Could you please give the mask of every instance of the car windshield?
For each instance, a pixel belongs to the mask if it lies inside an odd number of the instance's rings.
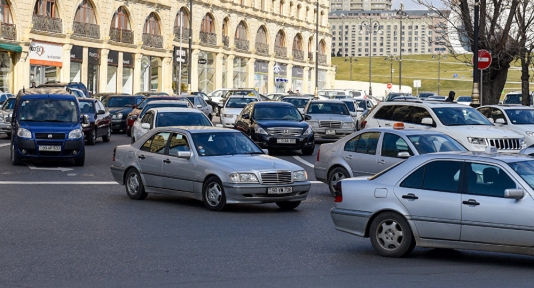
[[[452,138],[446,135],[430,135],[425,134],[421,135],[411,135],[407,136],[417,150],[419,154],[422,154],[438,152],[461,151],[467,151],[465,147],[464,147]]]
[[[132,107],[135,103],[135,97],[126,96],[124,97],[107,97],[102,100],[102,104],[103,103],[105,107]]]
[[[90,101],[79,101],[80,107],[80,111],[82,114],[95,113],[94,102]]]
[[[504,104],[522,104],[522,94],[509,94],[505,97]]]
[[[265,120],[273,120],[296,121],[301,121],[303,120],[302,116],[298,110],[293,106],[286,104],[282,106],[256,106],[253,113],[253,118],[258,121]]]
[[[16,98],[9,98],[9,99],[5,101],[2,107],[2,110],[13,110],[15,103]]]
[[[534,189],[534,160],[526,160],[528,161],[513,162],[508,164],[532,189]]]
[[[264,154],[262,150],[249,138],[240,132],[230,131],[226,132],[196,133],[192,134],[193,142],[198,154],[201,156],[215,156],[228,155],[251,154]]]
[[[185,112],[158,112],[156,122],[156,127],[173,126],[213,126],[209,120],[203,113]]]
[[[344,103],[345,103],[347,107],[350,112],[356,112],[355,107],[354,101],[344,101]]]
[[[243,97],[244,98],[229,98],[226,103],[226,108],[243,108],[249,103],[258,101],[255,99],[257,98],[253,98],[247,97],[247,98]]]
[[[349,112],[347,106],[343,103],[313,103],[309,106],[307,114],[330,114],[349,115]]]
[[[173,101],[173,103],[153,103],[145,105],[138,118],[142,118],[148,110],[152,108],[169,107],[173,107],[188,108],[188,103],[183,101]]]
[[[290,103],[294,105],[298,108],[304,108],[309,101],[309,99],[305,98],[300,99],[298,98],[284,98],[280,101]]]
[[[432,109],[439,119],[443,125],[448,126],[475,125],[493,125],[488,119],[475,109],[471,107],[441,107],[439,108],[432,108]],[[461,106],[467,106],[465,105],[458,105]]]
[[[510,120],[513,124],[521,125],[530,124],[534,124],[534,109],[506,109],[505,112]]]
[[[76,104],[77,101],[69,100],[60,100],[45,98],[47,99],[30,99],[22,101],[19,113],[21,122],[22,121],[51,122],[79,122],[80,120],[78,114],[78,108]]]

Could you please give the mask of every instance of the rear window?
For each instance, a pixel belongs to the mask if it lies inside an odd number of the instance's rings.
[[[505,97],[504,104],[522,104],[522,94],[509,94]]]
[[[127,96],[128,97],[108,97],[103,99],[102,102],[103,103],[105,107],[130,107],[134,105],[135,103],[135,97],[131,97]]]

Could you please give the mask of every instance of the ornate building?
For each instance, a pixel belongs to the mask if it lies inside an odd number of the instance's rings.
[[[190,70],[190,90],[208,92],[221,88],[255,87],[262,93],[274,93],[276,80],[287,83],[285,87],[276,86],[280,89],[313,92],[317,83],[319,89],[332,87],[335,75],[330,63],[330,33],[328,25],[328,9],[330,3],[326,0],[319,1],[318,44],[318,56],[315,60],[317,2],[306,0],[206,0],[190,2],[171,0],[0,0],[0,89],[13,91],[51,81],[69,82],[78,81],[85,83],[92,92],[117,92],[134,93],[140,91],[156,91],[175,92],[180,80],[187,85]],[[192,54],[188,53],[190,26]],[[316,61],[318,66],[318,78],[316,82],[315,74]],[[180,57],[186,58],[187,63],[179,62]]]

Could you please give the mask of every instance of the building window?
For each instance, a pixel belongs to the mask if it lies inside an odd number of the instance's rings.
[[[77,22],[85,23],[96,24],[96,19],[94,9],[91,3],[87,0],[83,0],[78,7],[75,17],[74,21]]]
[[[6,0],[0,0],[0,22],[3,23],[9,24],[13,24],[13,20],[11,16],[10,7],[6,2]]]
[[[57,9],[55,0],[37,0],[36,5],[34,11],[34,15],[44,16],[52,18],[56,18],[57,17],[57,13],[56,9]]]
[[[151,13],[148,17],[145,22],[145,27],[144,25],[143,33],[147,34],[160,35],[161,35],[160,29],[159,22],[154,13]]]
[[[201,32],[215,33],[214,32],[215,30],[213,22],[214,22],[212,17],[210,14],[206,14],[203,19],[201,25]]]

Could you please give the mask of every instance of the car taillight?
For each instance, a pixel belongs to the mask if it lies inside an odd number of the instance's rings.
[[[319,147],[316,159],[317,162],[319,162],[320,158],[320,149]]]
[[[334,186],[334,191],[335,189],[334,196],[334,202],[338,203],[343,201],[342,192],[342,181],[338,181]]]
[[[112,161],[115,161],[116,160],[115,155],[116,157],[116,146],[113,151],[113,156]]]
[[[361,128],[359,129],[364,129],[366,125],[366,122],[368,121],[364,120],[361,124]]]

